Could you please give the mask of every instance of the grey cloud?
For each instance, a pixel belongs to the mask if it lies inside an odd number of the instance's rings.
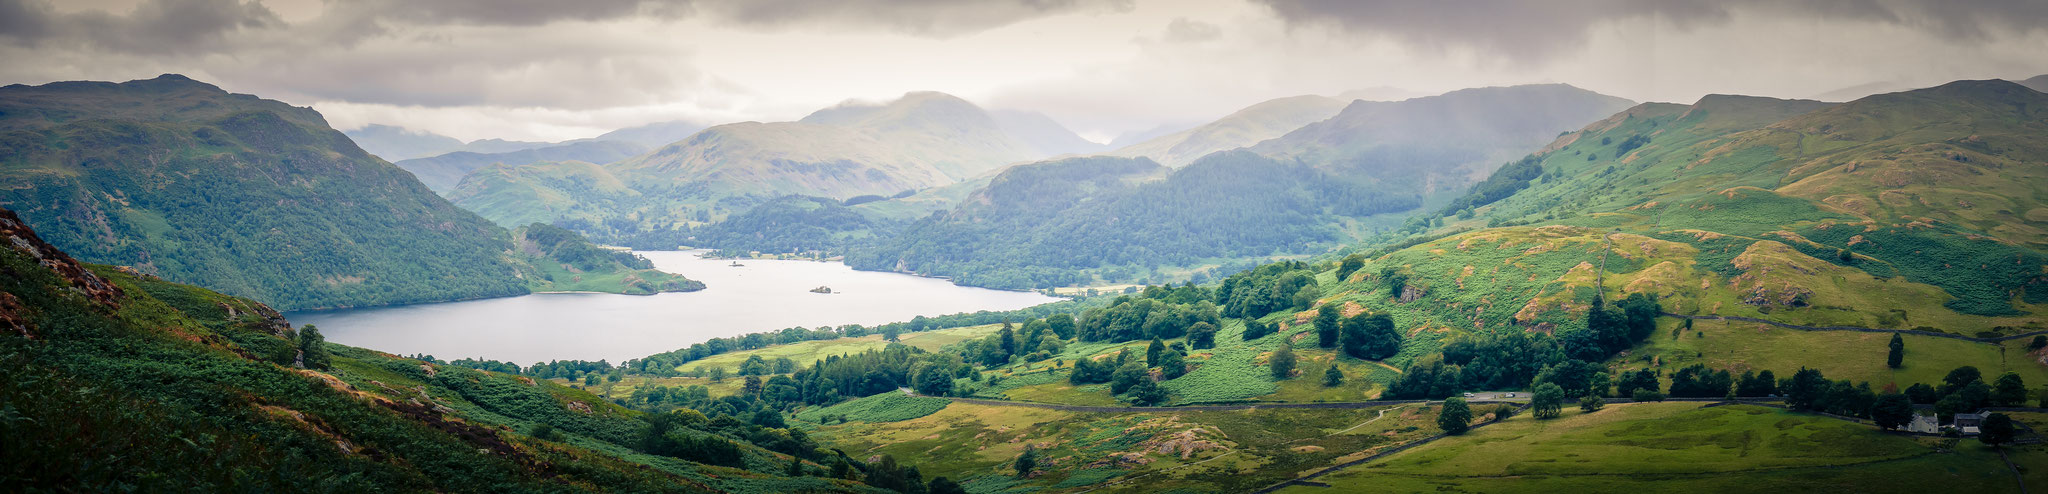
[[[118,15],[103,11],[90,11],[70,14],[56,12],[48,2],[35,0],[0,0],[0,36],[26,46],[49,46],[88,47],[118,52],[144,54],[169,54],[203,52],[217,48],[228,35],[238,31],[261,29],[283,25],[278,17],[258,2],[233,0],[151,0],[143,2],[128,14]]]
[[[357,4],[350,8],[380,13],[388,20],[420,25],[453,24],[502,26],[535,26],[564,21],[600,21],[642,16],[668,18],[685,16],[691,12],[691,0],[429,0],[425,1],[387,0]]]
[[[1165,39],[1170,42],[1197,42],[1214,40],[1221,37],[1221,28],[1213,24],[1199,21],[1195,21],[1184,18],[1177,18],[1170,22],[1167,28]]]
[[[2048,29],[2048,3],[2035,0],[1984,0],[1934,1],[1898,0],[1838,0],[1816,1],[1736,0],[1715,2],[1688,0],[1562,0],[1537,2],[1510,0],[1437,1],[1427,0],[1251,0],[1266,5],[1291,25],[1328,25],[1359,34],[1382,35],[1427,48],[1466,47],[1531,62],[1583,46],[1588,29],[1597,23],[1620,20],[1663,20],[1683,29],[1726,23],[1737,11],[1775,17],[1811,18],[1817,21],[1865,21],[1904,26],[1959,40],[1981,40],[2000,35]]]
[[[1083,11],[1130,11],[1134,6],[1132,0],[990,0],[967,2],[952,0],[728,0],[699,2],[696,7],[700,13],[754,26],[776,28],[800,25],[827,24],[858,27],[873,27],[920,36],[950,37],[1003,26],[1042,16]]]

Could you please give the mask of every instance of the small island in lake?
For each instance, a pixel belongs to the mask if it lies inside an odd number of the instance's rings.
[[[815,293],[829,294],[833,293],[832,289],[827,286],[819,286],[808,291]]]

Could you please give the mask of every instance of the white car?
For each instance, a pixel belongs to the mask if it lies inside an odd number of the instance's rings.
[[[1467,392],[1469,393],[1463,393],[1463,397],[1470,398],[1476,396],[1472,393]]]
[[[1516,395],[1513,393],[1506,393],[1503,397],[1510,398],[1514,398]]]

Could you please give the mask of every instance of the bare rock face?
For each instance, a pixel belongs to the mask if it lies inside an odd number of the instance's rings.
[[[44,266],[55,272],[69,283],[74,291],[109,308],[118,308],[120,300],[126,296],[121,289],[87,269],[73,258],[39,238],[32,229],[11,210],[0,208],[0,243],[36,259]]]

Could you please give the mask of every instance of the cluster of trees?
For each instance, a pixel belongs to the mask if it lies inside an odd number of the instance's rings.
[[[1355,358],[1381,361],[1398,353],[1401,347],[1402,338],[1389,314],[1367,312],[1344,318],[1339,316],[1340,306],[1324,305],[1312,321],[1318,337],[1318,344],[1323,348],[1333,348],[1341,346],[1344,353]]]
[[[1440,353],[1422,357],[1410,362],[1399,379],[1390,385],[1389,396],[1402,399],[1439,399],[1452,396],[1463,390],[1480,389],[1513,389],[1528,385],[1544,369],[1570,361],[1556,340],[1549,335],[1519,331],[1507,331],[1496,334],[1465,335],[1446,343]]]
[[[1070,383],[1077,385],[1108,383],[1111,393],[1117,395],[1126,395],[1133,404],[1147,406],[1162,404],[1170,400],[1169,393],[1157,385],[1150,372],[1151,367],[1161,367],[1162,377],[1168,379],[1177,378],[1185,373],[1185,350],[1176,345],[1169,347],[1159,340],[1155,340],[1144,358],[1133,357],[1128,350],[1118,352],[1111,357],[1100,360],[1085,357],[1074,359],[1069,376]]]
[[[1315,278],[1316,273],[1308,264],[1298,261],[1282,261],[1261,266],[1234,274],[1226,278],[1215,292],[1215,299],[1222,308],[1222,315],[1237,318],[1255,319],[1280,310],[1307,310],[1320,295]]]
[[[639,374],[662,376],[679,376],[677,369],[684,364],[712,356],[730,352],[756,349],[778,344],[785,344],[813,340],[826,340],[844,337],[855,337],[872,334],[870,329],[855,323],[836,327],[821,327],[814,329],[794,327],[773,332],[755,333],[734,337],[714,338],[683,349],[651,355],[647,357],[627,361],[623,366]]]
[[[1613,308],[1607,308],[1600,297],[1595,298],[1586,318],[1586,328],[1560,331],[1559,339],[1568,355],[1582,360],[1599,361],[1627,349],[1650,335],[1655,329],[1655,321],[1662,313],[1662,308],[1654,296],[1641,293],[1632,293]]]
[[[1945,376],[1939,385],[1932,386],[1918,382],[1903,392],[1913,404],[1932,404],[1941,420],[1946,423],[1955,413],[1966,413],[1991,406],[2021,406],[2028,398],[2025,383],[2019,375],[2009,372],[2002,375],[1993,382],[1987,383],[1979,369],[1971,366],[1964,366],[1953,370]],[[2048,405],[2048,396],[2042,396],[2042,404]]]
[[[1047,319],[1034,319],[1026,322],[1020,332],[1008,322],[1003,323],[997,334],[963,343],[958,350],[964,359],[989,367],[999,367],[1020,358],[1030,362],[1042,361],[1061,351],[1065,345],[1065,340],[1073,337],[1076,331],[1072,317],[1056,317]]]
[[[1197,323],[1207,323],[1209,328],[1221,327],[1222,321],[1217,305],[1209,300],[1200,300],[1193,303],[1175,303],[1172,299],[1155,298],[1156,292],[1133,297],[1127,296],[1119,297],[1106,308],[1087,310],[1080,315],[1076,336],[1082,341],[1098,341],[1119,342],[1158,338],[1169,339],[1186,336]],[[1213,332],[1205,337],[1213,342]]]

